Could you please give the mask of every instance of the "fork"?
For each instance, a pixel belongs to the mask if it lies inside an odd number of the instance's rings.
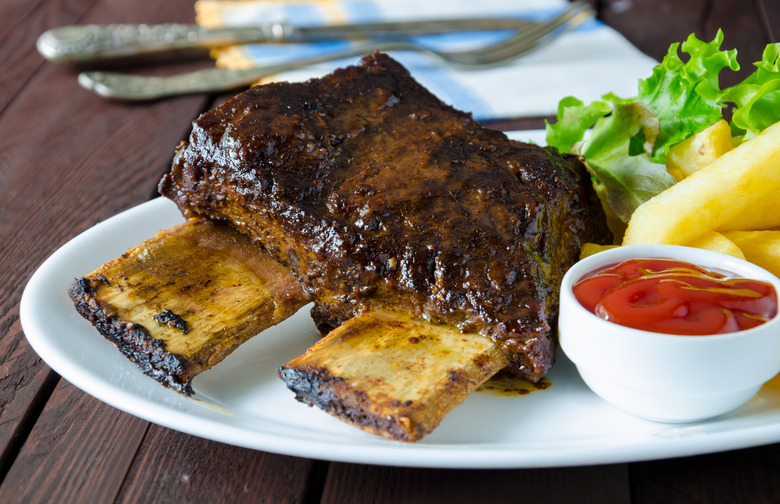
[[[439,51],[424,47],[407,40],[357,41],[347,50],[275,64],[238,70],[215,68],[166,76],[141,76],[112,72],[94,71],[81,73],[77,80],[82,87],[92,90],[103,97],[127,100],[149,100],[192,93],[229,91],[255,83],[265,77],[322,63],[358,56],[375,51],[414,51],[428,55],[442,62],[461,68],[482,68],[493,67],[516,59],[541,46],[593,17],[591,6],[582,1],[575,1],[564,12],[548,21],[517,30],[510,38],[480,48],[457,51]]]

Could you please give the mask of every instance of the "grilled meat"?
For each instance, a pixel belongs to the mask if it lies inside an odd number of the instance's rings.
[[[308,302],[309,298],[292,274],[248,238],[225,225],[199,219],[192,220],[165,230],[72,284],[68,291],[79,313],[95,325],[98,330],[149,376],[184,395],[192,395],[191,381],[199,373],[215,365],[240,345],[263,330],[287,318]]]
[[[192,394],[191,378],[213,365],[253,335],[291,315],[311,298],[315,303],[311,314],[326,336],[302,356],[278,368],[280,376],[301,402],[316,406],[357,427],[395,440],[416,441],[434,429],[448,412],[497,371],[506,369],[535,382],[553,364],[559,283],[565,271],[577,259],[581,243],[610,241],[602,210],[583,165],[575,157],[508,139],[501,133],[480,127],[470,116],[441,103],[388,56],[378,53],[364,57],[363,63],[305,83],[277,83],[255,87],[198,118],[188,142],[178,148],[171,172],[160,182],[160,192],[176,202],[189,219],[186,224],[168,229],[74,283],[69,292],[79,311],[149,375],[177,391]]]
[[[565,270],[576,260],[582,241],[609,242],[604,216],[585,169],[577,158],[528,144],[507,140],[502,133],[484,128],[464,113],[448,107],[413,80],[405,69],[383,53],[366,56],[360,64],[305,83],[274,83],[252,88],[199,117],[189,140],[178,149],[171,172],[160,181],[160,192],[176,202],[187,216],[204,216],[227,223],[258,241],[295,275],[317,304],[312,313],[322,328],[337,327],[360,313],[371,311],[405,312],[414,318],[482,334],[499,343],[509,356],[508,367],[529,380],[539,380],[553,363],[555,344],[551,330],[556,320],[559,283]]]

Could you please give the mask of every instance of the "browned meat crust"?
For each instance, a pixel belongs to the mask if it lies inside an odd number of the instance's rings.
[[[609,242],[604,216],[584,168],[577,158],[507,139],[502,133],[482,127],[467,114],[448,107],[413,80],[404,68],[383,53],[366,56],[360,64],[305,83],[275,83],[252,88],[197,119],[188,143],[179,147],[171,172],[160,181],[160,192],[175,201],[187,215],[203,215],[227,222],[256,239],[292,271],[317,302],[313,315],[323,327],[337,326],[365,309],[402,310],[416,317],[484,333],[501,342],[512,356],[511,368],[533,381],[541,378],[553,363],[555,344],[551,332],[557,313],[558,287],[564,271],[576,260],[582,241]]]

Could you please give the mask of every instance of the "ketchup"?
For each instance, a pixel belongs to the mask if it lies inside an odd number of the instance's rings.
[[[726,333],[752,328],[769,320],[776,315],[778,307],[777,294],[770,283],[730,276],[685,262],[665,259],[633,259],[601,269],[584,277],[573,288],[574,295],[585,308],[600,317],[618,324],[638,329],[662,333],[686,335],[704,335]]]

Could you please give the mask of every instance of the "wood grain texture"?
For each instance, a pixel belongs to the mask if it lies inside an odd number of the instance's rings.
[[[768,31],[768,26],[760,22],[759,6],[762,0],[713,0],[713,5],[704,25],[704,29],[708,40],[712,39],[719,28],[725,33],[723,48],[737,48],[741,69],[735,76],[733,72],[724,73],[720,83],[724,86],[732,85],[756,70],[752,63],[760,60],[767,43],[779,41],[777,39],[771,40]],[[774,19],[774,27],[777,28],[779,19]],[[778,3],[772,0],[768,3]]]
[[[496,120],[488,121],[483,121],[482,124],[489,128],[501,131],[524,130],[536,130],[545,128],[545,120],[552,122],[556,120],[555,116],[551,116],[547,117],[533,117],[517,119]]]
[[[17,30],[21,26],[29,22],[28,18],[35,10],[40,8],[42,4],[46,3],[45,0],[6,0],[0,4],[0,18],[3,22],[0,26],[0,45],[4,39],[12,32]],[[54,2],[48,2],[50,5]]]
[[[479,471],[399,468],[320,462],[253,451],[196,438],[153,425],[120,412],[84,394],[63,380],[54,388],[57,379],[26,344],[18,318],[18,303],[24,285],[37,266],[64,242],[95,223],[154,196],[157,178],[168,169],[175,145],[189,132],[191,119],[217,102],[201,95],[155,103],[125,104],[105,101],[76,86],[75,69],[45,63],[34,50],[34,42],[41,30],[70,22],[157,22],[193,20],[192,0],[153,1],[93,0],[0,1],[0,163],[0,384],[0,479],[9,470],[0,487],[0,502],[358,502],[518,502],[715,503],[780,501],[780,444],[713,455],[641,463],[554,469]],[[649,54],[660,60],[671,42],[681,41],[693,30],[702,38],[712,38],[718,26],[725,28],[725,47],[738,47],[744,69],[759,56],[764,43],[777,38],[780,27],[780,2],[773,0],[590,0],[601,12],[602,18]],[[502,130],[543,127],[543,117],[491,123],[491,127]],[[146,72],[177,71],[161,65]]]
[[[444,470],[371,466],[351,464],[331,463],[322,499],[322,504],[359,503],[385,504],[389,503],[424,504],[437,502],[451,504],[482,502],[527,502],[595,504],[605,503],[618,504],[630,502],[627,468],[624,464],[571,468],[515,470]]]
[[[75,387],[62,380],[51,397],[28,439],[0,488],[0,502],[40,503],[55,502],[68,503],[111,502],[119,491],[125,474],[144,436],[148,423],[119,411],[85,394]]]
[[[315,465],[313,460],[278,455],[226,445],[183,434],[163,427],[152,425],[140,451],[128,473],[125,483],[117,499],[119,503],[153,502],[178,504],[189,503],[229,502],[233,504],[262,502],[277,503],[303,503],[307,487]]]
[[[724,33],[723,49],[737,48],[742,68],[739,72],[722,71],[721,85],[731,85],[745,77],[754,70],[751,63],[760,59],[764,47],[770,41],[762,19],[760,0],[689,0],[682,2],[671,0],[603,0],[599,5],[599,18],[622,33],[625,37],[645,53],[660,61],[674,42],[682,42],[692,33],[702,40],[712,40],[720,27]],[[763,5],[776,4],[776,0],[767,0]],[[771,11],[776,14],[777,8],[772,6]]]
[[[702,456],[638,463],[632,464],[630,470],[632,500],[635,504],[676,503],[730,504],[735,503],[767,504],[780,502],[780,443],[761,447]]]
[[[11,222],[10,208],[22,189],[12,186],[8,178],[12,169],[11,152],[4,149],[0,154],[0,251],[4,258],[0,268],[0,276],[3,280],[0,290],[0,353],[3,357],[3,365],[0,371],[0,458],[0,475],[5,472],[4,461],[14,455],[18,438],[29,427],[20,425],[35,401],[49,374],[48,370],[28,347],[23,339],[18,317],[18,306],[22,287],[29,276],[32,265],[25,260],[27,250],[19,250],[16,236],[23,231],[24,226],[16,228]],[[84,12],[91,1],[56,2],[29,2],[15,0],[0,3],[0,75],[0,131],[13,124],[4,120],[8,115],[2,112],[28,81],[43,62],[35,49],[35,41],[39,32],[48,27],[48,23],[58,24],[74,22]],[[9,249],[18,250],[22,256],[9,253]]]
[[[0,40],[0,112],[4,109],[44,63],[43,58],[37,53],[36,42],[39,34],[54,26],[75,23],[86,11],[94,0],[74,0],[67,2],[28,2],[13,0],[0,3]]]
[[[753,0],[756,2],[758,14],[762,20],[762,25],[764,26],[764,30],[767,34],[770,42],[780,42],[780,2],[773,0]]]
[[[93,97],[73,89],[74,83],[64,82],[52,89],[46,82],[31,83],[0,118],[0,197],[2,204],[0,215],[0,253],[3,258],[0,271],[3,282],[0,288],[0,353],[4,356],[4,364],[0,370],[0,412],[4,421],[0,426],[0,440],[6,438],[13,424],[5,412],[25,409],[16,401],[28,402],[30,394],[18,395],[39,376],[41,362],[27,345],[18,322],[18,303],[24,286],[35,268],[58,247],[79,232],[124,209],[147,200],[157,180],[170,162],[172,150],[187,130],[189,120],[201,106],[198,97],[133,108],[119,105],[97,105]],[[148,135],[130,134],[136,127],[149,131]],[[59,99],[52,102],[49,97],[60,94]]]
[[[45,63],[0,114],[0,256],[4,258],[0,265],[0,348],[3,364],[0,368],[0,451],[8,454],[22,431],[21,421],[35,421],[26,414],[34,404],[49,371],[27,344],[18,321],[19,302],[23,288],[33,271],[56,249],[79,232],[120,211],[147,200],[154,192],[156,182],[169,166],[175,145],[188,133],[190,120],[207,104],[207,97],[188,97],[160,103],[131,105],[107,102],[78,87],[73,73],[65,68]],[[192,20],[191,4],[184,2],[161,3],[146,0],[137,3],[136,20],[142,18],[141,10],[163,19]],[[87,16],[90,21],[105,22],[116,18],[116,10],[126,4],[120,0],[103,2]],[[79,421],[65,418],[65,423]]]

